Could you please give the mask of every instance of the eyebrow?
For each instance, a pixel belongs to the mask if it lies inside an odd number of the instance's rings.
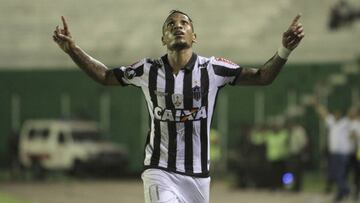
[[[174,14],[172,14],[168,16],[163,24],[162,28],[162,32],[164,33],[164,29],[167,25],[169,22],[173,21],[173,17],[171,16]],[[183,20],[187,21],[190,25],[193,31],[194,31],[193,23],[191,19],[186,15],[183,14],[181,18],[181,20]]]
[[[164,23],[165,28],[169,23],[174,21],[175,20],[171,17],[167,18],[167,19]],[[191,20],[185,16],[186,17],[181,17],[181,19],[180,19],[182,22],[185,21],[189,23],[190,24],[192,24]]]

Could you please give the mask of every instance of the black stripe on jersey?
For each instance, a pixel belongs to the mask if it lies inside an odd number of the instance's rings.
[[[193,173],[193,140],[192,136],[193,132],[193,122],[191,121],[186,121],[184,122],[185,128],[185,171],[188,173]],[[193,102],[192,81],[192,71],[186,71],[184,75],[183,88],[184,109],[192,109],[193,107]]]
[[[227,77],[236,76],[240,74],[241,73],[241,69],[240,67],[235,69],[230,68],[223,66],[216,65],[212,65],[214,70],[214,72],[215,74],[223,77]]]
[[[207,169],[208,163],[208,139],[207,122],[207,118],[201,120],[200,127],[200,133],[201,153],[201,163],[202,173],[204,173],[208,172],[208,167]],[[208,101],[209,83],[209,79],[208,72],[206,68],[202,68],[201,71],[201,91],[202,95],[201,100],[202,106],[206,106],[206,115],[208,115]]]
[[[125,72],[119,68],[112,69],[113,72],[115,76],[119,82],[122,86],[126,86],[129,84],[124,83],[122,79],[125,78],[129,80],[133,79],[135,77],[139,77],[143,75],[144,71],[144,65],[141,65],[141,66],[134,68],[129,67],[125,68]],[[132,83],[131,85],[133,85]]]
[[[124,83],[122,79],[123,79],[124,75],[124,72],[119,68],[116,68],[112,69],[112,70],[117,80],[119,81],[120,85],[125,86],[129,85],[125,83]]]
[[[136,73],[135,77],[139,77],[143,75],[144,71],[144,65],[142,65],[134,69],[135,73]]]
[[[160,155],[160,144],[161,138],[160,125],[160,121],[156,119],[153,119],[154,123],[154,142],[153,151],[152,153],[150,165],[155,165],[156,167],[159,163]],[[153,106],[154,109],[157,105],[158,107],[157,97],[155,93],[156,90],[157,92],[157,83],[158,71],[158,67],[154,64],[150,67],[149,74],[149,92]]]
[[[176,170],[176,165],[177,145],[177,138],[176,123],[174,122],[167,122],[168,124],[168,134],[169,138],[168,149],[168,168],[171,170]],[[165,92],[168,94],[165,98],[166,105],[166,109],[169,109],[174,110],[175,108],[171,98],[174,92],[175,87],[175,83],[172,71],[172,69],[167,60],[167,56],[163,57],[162,56],[163,63],[164,62],[166,78],[165,88]]]

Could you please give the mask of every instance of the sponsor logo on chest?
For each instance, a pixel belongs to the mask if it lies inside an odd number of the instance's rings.
[[[160,107],[155,107],[154,110],[154,115],[155,119],[162,121],[173,121],[178,122],[193,121],[200,120],[208,117],[207,116],[206,106],[203,106],[199,108],[193,108],[188,110],[186,109],[163,109]]]

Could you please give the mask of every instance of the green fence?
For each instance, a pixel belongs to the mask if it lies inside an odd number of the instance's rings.
[[[0,161],[1,166],[6,165],[7,155],[7,141],[13,129],[21,125],[26,120],[32,118],[61,118],[65,116],[63,107],[64,99],[68,100],[69,106],[68,112],[72,117],[85,118],[98,121],[102,119],[101,104],[101,98],[105,97],[109,99],[110,118],[106,128],[106,135],[115,142],[125,144],[130,151],[131,169],[135,171],[141,170],[146,130],[144,126],[148,126],[145,103],[140,89],[132,87],[104,87],[94,82],[79,70],[39,70],[19,71],[1,70],[0,75]],[[237,148],[236,143],[241,142],[242,132],[241,126],[254,124],[255,98],[255,92],[263,92],[265,104],[265,118],[283,112],[288,102],[287,91],[296,92],[299,98],[303,95],[312,92],[315,84],[327,78],[329,74],[338,72],[341,64],[300,64],[286,66],[274,83],[265,87],[226,87],[221,90],[219,97],[227,100],[219,99],[214,117],[213,124],[216,128],[220,124],[220,120],[226,116],[226,121],[228,143],[227,149]],[[314,160],[319,159],[318,121],[311,109],[306,114],[306,123],[312,142]],[[344,105],[349,105],[350,96],[349,88],[358,85],[358,76],[350,80],[350,84],[335,90],[335,95],[331,95],[331,104]],[[19,119],[13,118],[14,113],[14,99],[19,107]]]

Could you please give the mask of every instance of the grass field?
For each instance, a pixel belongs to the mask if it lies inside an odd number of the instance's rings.
[[[0,203],[35,203],[31,201],[28,201],[16,198],[7,194],[1,193],[0,191]]]
[[[0,203],[100,203],[140,203],[144,202],[143,197],[143,187],[140,177],[135,179],[121,180],[107,179],[103,180],[97,179],[76,179],[56,177],[42,182],[35,182],[27,180],[23,181],[9,181],[11,180],[0,181]],[[324,185],[324,179],[322,174],[314,173],[310,173],[306,175],[304,186],[304,191],[299,193],[294,193],[287,191],[279,191],[259,190],[250,188],[248,189],[241,189],[232,187],[233,183],[232,177],[222,178],[212,178],[210,201],[212,203],[228,203],[226,202],[240,203],[328,203],[332,202],[333,195],[323,193]],[[354,203],[350,199],[342,203]]]

